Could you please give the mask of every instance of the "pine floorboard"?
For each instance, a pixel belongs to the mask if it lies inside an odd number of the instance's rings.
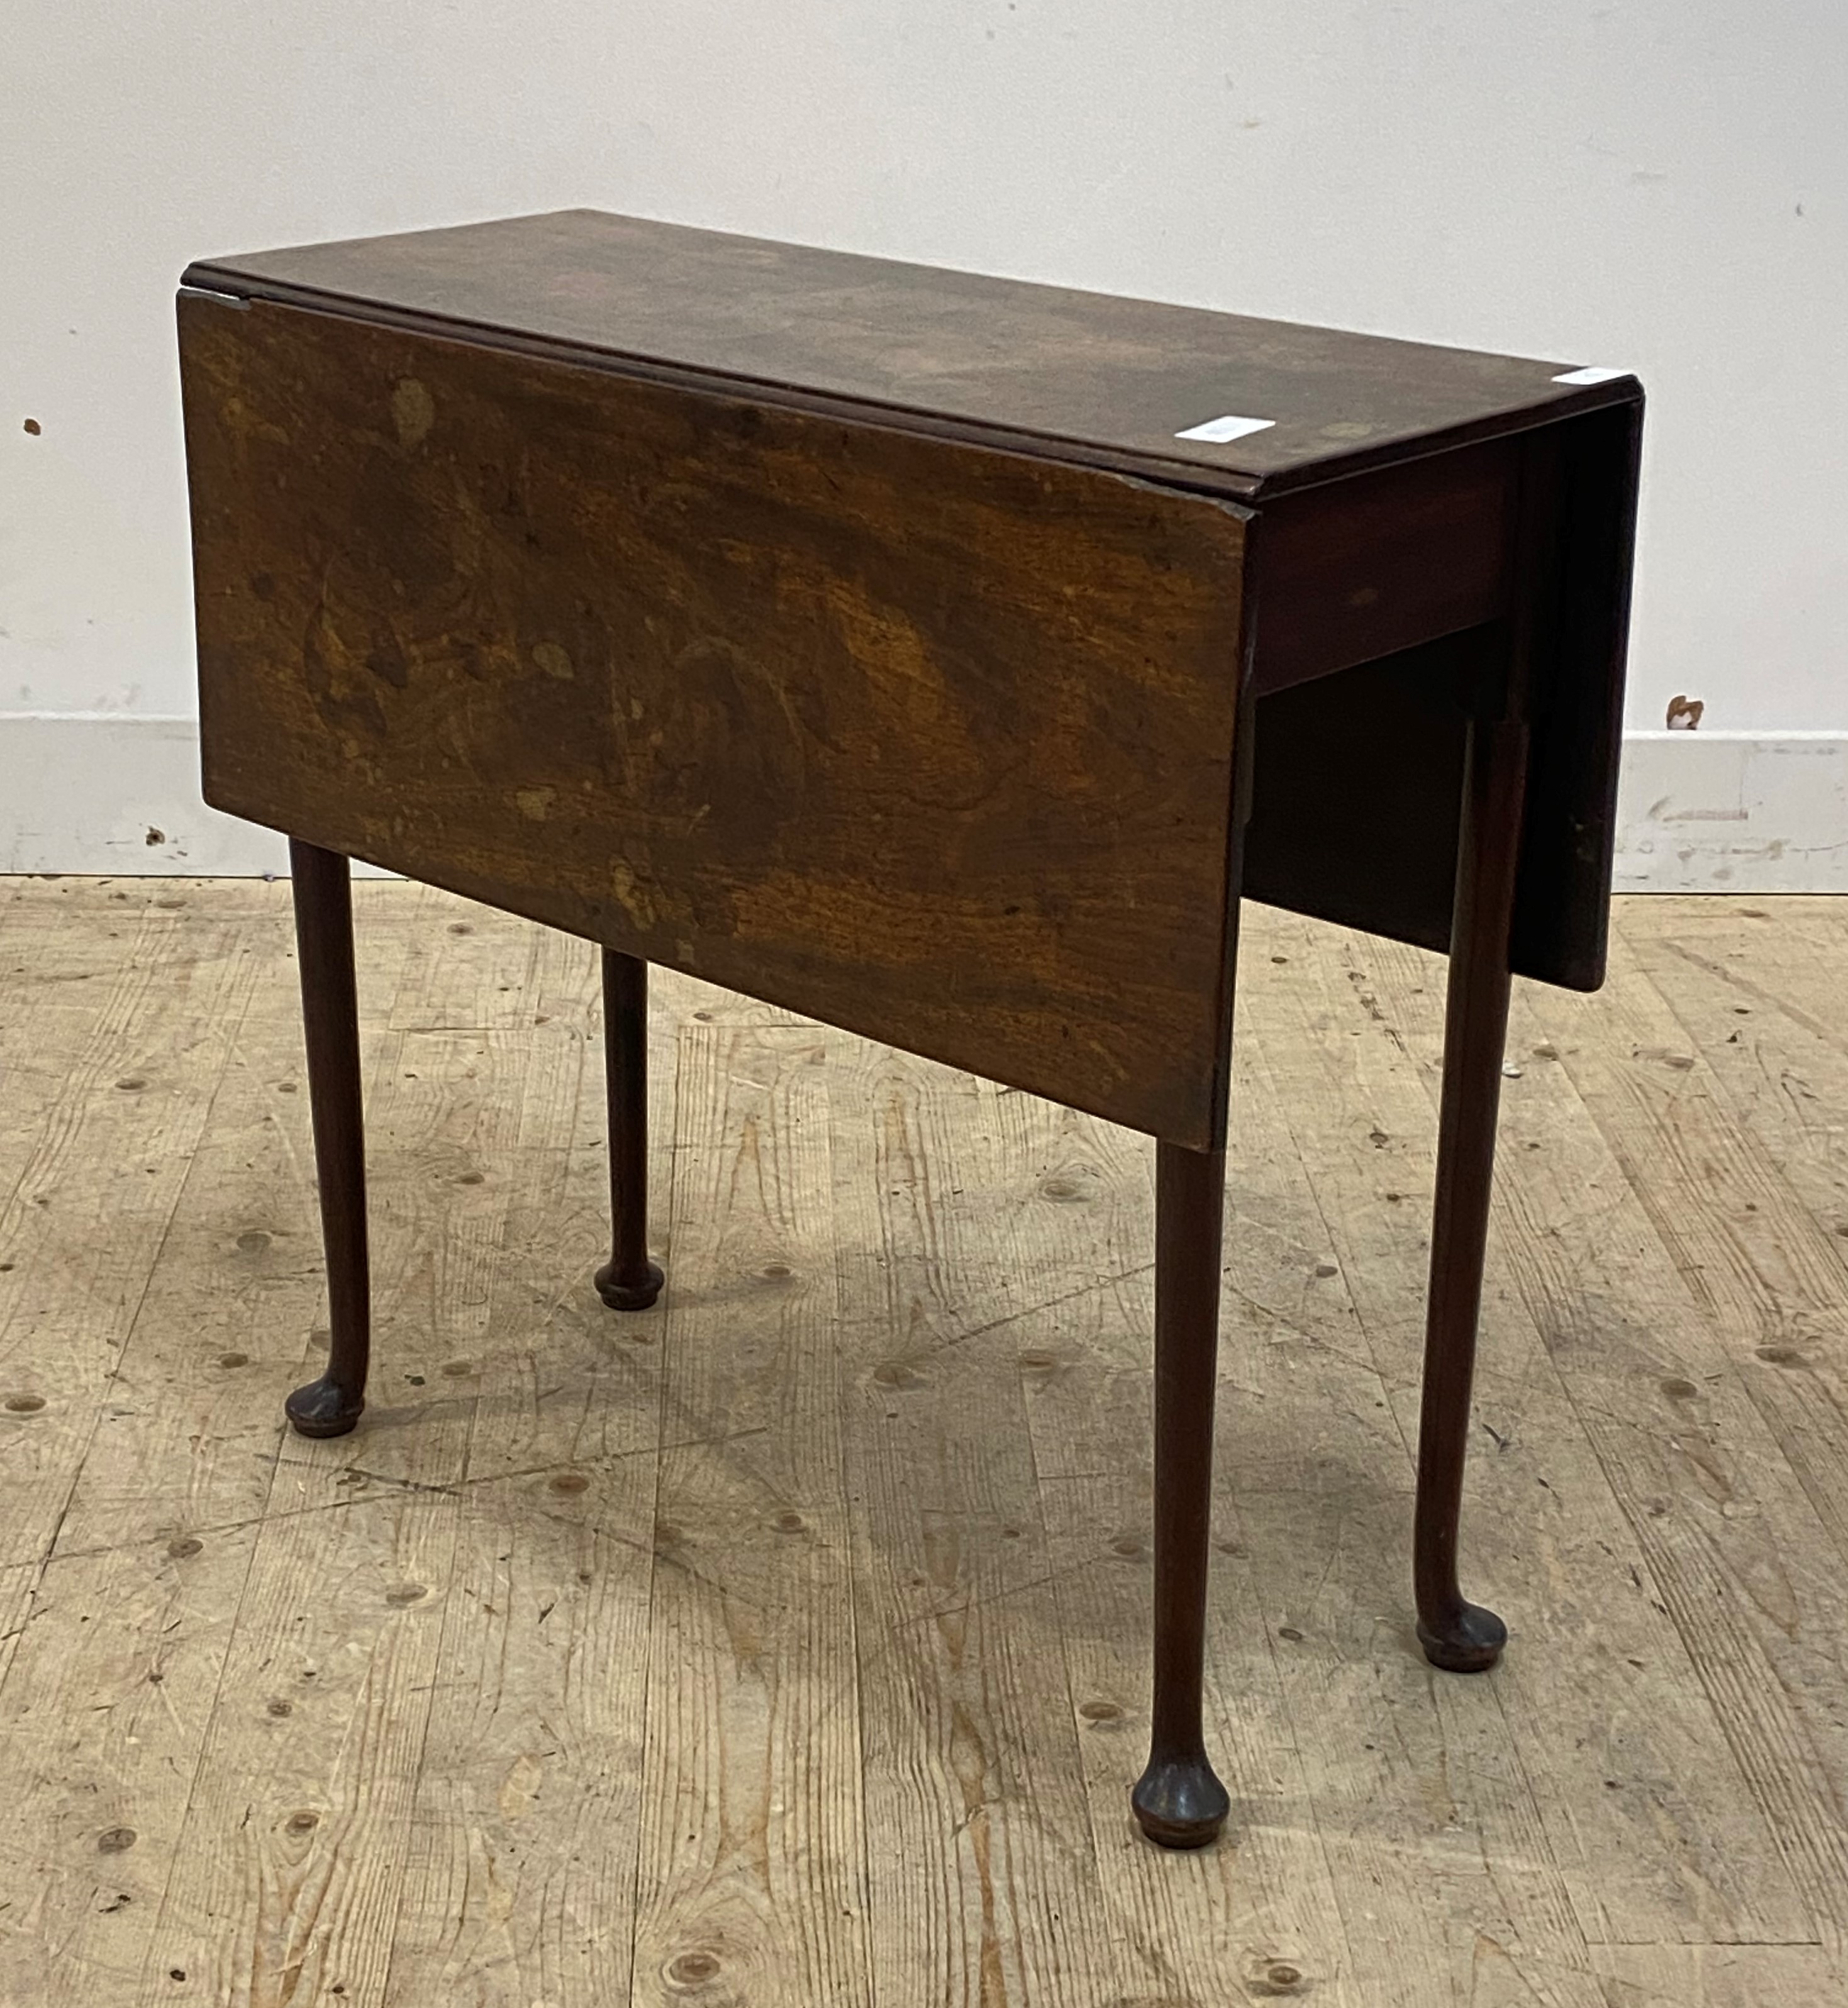
[[[412,885],[356,885],[375,1259],[373,1403],[356,1435],[310,1444],[284,1432],[279,1402],[327,1342],[287,886],[253,881],[0,880],[0,2008],[1200,2008],[1296,1999],[1337,2008],[1828,2008],[1848,1996],[1848,900],[1634,899],[1618,904],[1610,984],[1591,998],[1517,987],[1464,1537],[1467,1584],[1510,1622],[1508,1659],[1481,1680],[1433,1674],[1411,1642],[1407,1554],[1443,1001],[1442,959],[1255,907],[1244,928],[1230,1163],[1207,1704],[1234,1819],[1217,1848],[1170,1857],[1141,1842],[1126,1806],[1147,1725],[1152,1146],[1131,1133],[659,971],[650,1018],[653,1241],[670,1280],[654,1310],[610,1314],[589,1289],[606,1232],[599,999],[589,947]]]

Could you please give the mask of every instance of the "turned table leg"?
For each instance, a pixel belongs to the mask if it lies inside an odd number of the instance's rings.
[[[1414,1549],[1418,1637],[1431,1663],[1450,1671],[1478,1671],[1495,1664],[1506,1639],[1501,1619],[1462,1596],[1457,1573],[1458,1529],[1510,991],[1509,946],[1527,769],[1527,729],[1517,719],[1476,719],[1470,730],[1448,984],[1441,1112],[1419,1441]]]
[[[596,1271],[594,1285],[604,1305],[621,1310],[643,1310],[655,1303],[664,1282],[662,1269],[648,1259],[646,1241],[647,1141],[646,1029],[647,963],[606,948],[602,953],[612,1248],[611,1260]]]
[[[1224,1170],[1223,1151],[1198,1152],[1164,1142],[1158,1144],[1156,1308],[1154,1539],[1154,1687],[1150,1755],[1146,1769],[1132,1791],[1132,1808],[1145,1836],[1167,1847],[1202,1847],[1216,1837],[1229,1810],[1229,1799],[1205,1752],[1202,1716],[1202,1669],[1208,1564]]]
[[[297,1432],[311,1437],[334,1437],[352,1430],[363,1409],[370,1339],[362,1097],[348,858],[292,838],[289,846],[313,1139],[330,1304],[331,1345],[326,1372],[287,1398],[285,1410]]]

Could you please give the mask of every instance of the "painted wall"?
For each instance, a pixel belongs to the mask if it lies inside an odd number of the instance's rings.
[[[298,0],[274,7],[11,0],[1,118],[0,712],[186,716],[192,712],[187,572],[170,295],[180,267],[196,255],[581,203],[909,258],[1640,371],[1652,394],[1631,720],[1658,728],[1674,695],[1703,700],[1703,730],[1848,731],[1848,9],[1830,0],[1747,9],[1717,0],[1602,0],[1544,9],[1504,0],[553,0],[537,9],[504,0]]]

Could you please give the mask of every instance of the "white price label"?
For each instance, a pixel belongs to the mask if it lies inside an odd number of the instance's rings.
[[[1227,415],[1217,417],[1176,433],[1174,436],[1179,439],[1225,444],[1273,426],[1276,422],[1266,419]]]

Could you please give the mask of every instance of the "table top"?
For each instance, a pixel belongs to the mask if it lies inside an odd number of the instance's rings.
[[[349,314],[790,403],[1126,472],[1248,501],[1640,397],[1634,377],[1597,371],[1574,384],[1573,365],[1453,349],[785,244],[584,209],[486,223],[209,259],[188,268],[187,286]]]

